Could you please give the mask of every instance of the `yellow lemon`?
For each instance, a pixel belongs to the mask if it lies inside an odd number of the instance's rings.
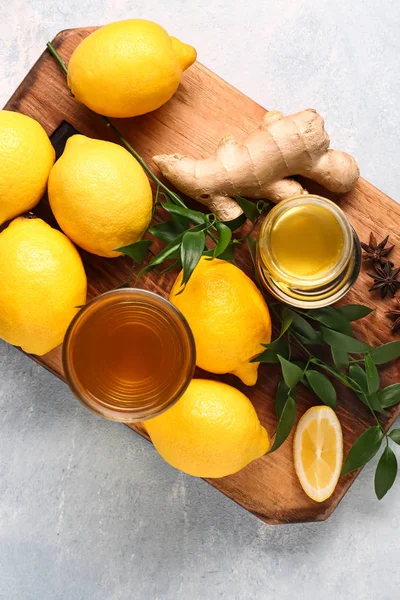
[[[169,464],[193,476],[213,478],[225,476],[237,472],[251,462],[265,454],[270,446],[267,431],[260,423],[256,411],[248,398],[238,390],[221,382],[199,379],[193,379],[182,397],[172,407],[162,414],[145,422],[146,427],[153,443],[160,454]]]
[[[13,221],[0,235],[0,270],[2,281],[2,288],[0,296],[0,338],[14,345],[19,346],[26,352],[41,355],[45,354],[61,343],[70,322],[77,311],[77,306],[84,304],[86,300],[86,276],[81,259],[75,247],[63,233],[54,229],[40,219],[19,217]]]
[[[55,152],[43,127],[35,120],[22,114],[10,111],[0,110],[0,225],[16,216],[29,211],[38,203],[45,191],[49,174],[55,159]]]
[[[132,243],[140,239],[150,222],[152,214],[152,193],[148,179],[139,163],[129,152],[117,144],[85,137],[81,135],[75,135],[68,139],[64,152],[51,171],[48,188],[49,200],[54,215],[65,234],[76,244],[89,252],[106,257],[115,257],[121,255],[115,249]]]
[[[196,60],[196,52],[194,48],[169,35],[160,25],[147,20],[131,19],[110,24],[102,27],[91,34],[80,43],[72,54],[68,67],[68,85],[76,99],[94,111],[103,115],[122,118],[135,116],[147,113],[160,107],[172,97],[179,85],[182,73],[186,69]]]
[[[301,418],[297,427],[294,439],[294,459],[295,469],[301,485],[306,494],[315,501],[322,502],[331,496],[337,484],[341,472],[343,460],[343,441],[341,425],[334,411],[329,406],[317,406],[309,409]]]
[[[271,322],[268,308],[260,292],[252,281],[237,267],[230,263],[217,259],[209,260],[202,256],[183,292],[179,294],[181,289],[182,273],[178,275],[170,294],[170,300],[184,315],[192,329],[196,344],[197,364],[200,368],[218,374],[231,373],[237,376],[247,385],[255,385],[259,363],[251,363],[250,360],[263,351],[262,343],[269,343],[271,338]]]

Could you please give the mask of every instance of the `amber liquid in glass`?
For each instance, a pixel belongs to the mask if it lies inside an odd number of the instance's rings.
[[[158,414],[170,406],[183,392],[191,378],[194,366],[194,346],[190,330],[182,316],[171,304],[160,297],[144,290],[117,290],[102,296],[79,313],[67,334],[64,357],[67,378],[72,388],[84,403],[103,416],[120,421],[142,420]]]

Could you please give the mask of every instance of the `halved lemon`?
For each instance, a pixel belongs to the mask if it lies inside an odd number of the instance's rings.
[[[341,472],[343,460],[343,439],[341,425],[334,411],[329,406],[317,406],[309,409],[301,418],[298,424],[294,439],[294,462],[296,473],[303,489],[308,496],[317,502],[322,502],[331,496],[337,484]]]

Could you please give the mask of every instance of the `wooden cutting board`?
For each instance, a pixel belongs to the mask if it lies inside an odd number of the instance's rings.
[[[240,138],[255,128],[266,110],[261,107],[197,62],[184,74],[181,85],[173,98],[159,110],[145,116],[116,122],[119,129],[148,163],[152,164],[151,157],[156,154],[179,152],[200,158],[213,151],[221,137],[228,133]],[[260,519],[272,524],[323,520],[331,514],[357,475],[353,473],[341,478],[333,497],[318,505],[304,494],[294,473],[291,438],[276,453],[259,459],[235,475],[207,481]],[[101,119],[74,100],[68,92],[65,77],[53,59],[46,50],[8,102],[5,108],[32,116],[42,124],[60,153],[71,128],[65,122],[84,135],[116,141]],[[392,243],[399,245],[394,254],[395,263],[400,264],[400,238],[397,230],[400,219],[400,206],[362,178],[353,192],[337,199],[362,240],[367,240],[371,229],[380,239],[389,232]],[[364,269],[357,283],[346,299],[346,303],[365,303],[378,309],[355,328],[361,338],[371,345],[384,343],[394,339],[390,332],[390,324],[384,313],[391,304],[367,293],[370,281]],[[197,376],[213,377],[234,385],[250,397],[264,426],[272,435],[276,426],[274,395],[279,373],[275,366],[260,365],[258,385],[249,389],[233,376],[217,377],[198,370]],[[82,252],[89,283],[89,298],[111,289],[127,279],[130,262],[127,258],[105,259]],[[338,415],[343,427],[346,453],[353,442],[372,421],[368,411],[350,392],[340,386]],[[60,32],[53,42],[66,62],[76,45],[95,28],[84,28]],[[167,296],[175,277],[173,273],[161,275],[153,271],[140,281],[140,286]],[[57,348],[44,357],[31,357],[63,380],[61,349]],[[400,380],[400,366],[398,360],[381,370],[382,387]],[[299,418],[315,400],[305,389],[298,394],[297,405]],[[246,248],[238,252],[238,265],[251,276],[252,268]],[[35,212],[55,226],[45,197]],[[397,407],[389,411],[385,426],[389,427],[400,411]],[[308,182],[308,190],[332,196]],[[146,438],[145,430],[138,424],[131,427]],[[153,248],[158,252],[159,242],[155,241]],[[374,494],[372,480],[370,494]]]

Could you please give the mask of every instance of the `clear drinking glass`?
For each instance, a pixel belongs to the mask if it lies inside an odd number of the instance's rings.
[[[107,292],[92,300],[79,311],[71,323],[65,337],[63,349],[63,367],[68,384],[80,401],[94,412],[108,419],[121,422],[141,421],[156,416],[171,407],[182,395],[193,376],[196,358],[194,338],[186,320],[177,308],[157,294],[141,289],[128,288]]]

